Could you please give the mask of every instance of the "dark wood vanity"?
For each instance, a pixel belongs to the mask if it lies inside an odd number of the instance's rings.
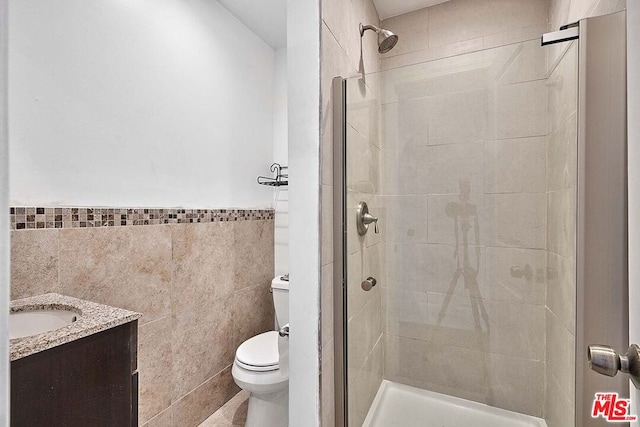
[[[10,317],[15,314],[13,327],[10,319],[10,348],[10,404],[11,427],[138,427],[138,415],[137,332],[139,313],[58,294],[52,293],[12,301]],[[63,327],[47,316],[66,319]]]
[[[138,426],[137,411],[138,382],[137,365],[137,320],[45,350],[11,362],[11,427],[45,426],[50,427],[95,427],[100,426],[119,427]]]

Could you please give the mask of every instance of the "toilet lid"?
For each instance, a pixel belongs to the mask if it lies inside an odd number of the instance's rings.
[[[236,352],[236,359],[240,362],[245,365],[261,368],[269,367],[273,369],[279,364],[278,339],[278,332],[274,331],[270,331],[253,337],[247,340],[240,345]]]

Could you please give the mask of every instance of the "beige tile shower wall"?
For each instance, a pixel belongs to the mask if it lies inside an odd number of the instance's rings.
[[[444,3],[384,20],[381,25],[399,34],[400,40],[396,48],[382,57],[381,68],[389,69],[496,47],[504,45],[538,38],[546,31],[548,16],[548,0],[451,0]]]
[[[141,312],[143,316],[139,322],[138,369],[140,373],[140,395],[139,418],[140,426],[196,426],[221,406],[239,390],[230,375],[236,347],[247,338],[273,328],[273,306],[269,288],[273,272],[273,220],[164,225],[13,231],[11,244],[12,262],[12,299],[48,292],[56,292]]]
[[[547,252],[546,337],[547,344],[546,361],[545,419],[549,427],[574,425],[575,389],[575,357],[576,241],[576,194],[577,172],[578,43],[571,41],[565,49],[563,54],[547,81],[549,122],[547,141],[547,210],[548,214],[547,237]]]
[[[387,277],[383,286],[385,361],[384,378],[540,417],[544,415],[545,369],[545,318],[547,214],[546,175],[547,94],[546,85],[546,56],[537,39],[546,26],[547,1],[503,2],[453,0],[447,3],[382,22],[409,40],[407,48],[382,60],[388,69],[381,79],[382,105],[383,190],[386,204],[386,245]],[[450,49],[469,40],[476,42],[478,51],[450,57]],[[428,62],[437,53],[445,58]],[[414,63],[411,67],[393,68]]]
[[[331,95],[332,79],[337,76],[350,77],[359,73],[372,73],[379,69],[379,59],[375,34],[369,31],[361,41],[358,28],[360,23],[379,25],[379,18],[372,0],[327,0],[322,2],[321,55],[322,133],[321,155],[322,159],[322,223],[321,320],[322,324],[321,343],[322,348],[321,383],[321,426],[326,427],[334,426],[334,359],[333,320],[333,151],[333,99]],[[352,404],[357,409],[359,420],[368,409],[367,404],[377,389],[382,376],[382,348],[379,340],[374,340],[375,333],[380,333],[374,328],[368,329],[365,322],[375,316],[379,303],[380,294],[377,290],[367,295],[368,299],[358,298],[359,309],[349,324],[349,328],[366,335],[362,342],[358,341],[358,354],[353,363],[358,365],[357,370],[358,374],[351,378],[351,385],[354,389]],[[364,100],[358,117],[353,117],[358,123],[351,122],[349,134],[355,144],[365,148],[367,157],[359,158],[360,171],[368,175],[362,177],[362,185],[370,178],[376,180],[376,167],[369,164],[376,161],[375,150],[380,148],[378,136],[371,133],[365,121],[370,120],[369,126],[378,124],[376,117],[368,114],[376,114],[376,107]],[[381,244],[360,247],[351,243],[349,261],[355,263],[349,271],[358,272],[358,277],[350,280],[362,280],[359,276],[364,275],[363,259],[368,265],[370,252],[375,257],[380,252]],[[368,185],[362,189],[370,195],[374,194]],[[379,324],[381,320],[381,309],[376,320],[372,324]],[[363,84],[365,100],[369,88]],[[351,197],[349,203],[352,208],[355,197]],[[359,242],[351,236],[349,242]]]

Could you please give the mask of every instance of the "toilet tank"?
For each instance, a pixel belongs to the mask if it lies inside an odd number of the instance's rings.
[[[273,298],[276,317],[278,326],[281,327],[289,323],[289,285],[288,276],[277,276],[272,281],[271,287]]]

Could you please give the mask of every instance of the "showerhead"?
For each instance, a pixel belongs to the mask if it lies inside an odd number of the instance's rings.
[[[360,32],[361,38],[366,30],[372,30],[376,32],[378,36],[378,43],[379,47],[378,50],[381,54],[389,52],[397,43],[399,39],[397,35],[390,31],[385,29],[382,29],[372,25],[368,25],[364,26],[360,23]]]

